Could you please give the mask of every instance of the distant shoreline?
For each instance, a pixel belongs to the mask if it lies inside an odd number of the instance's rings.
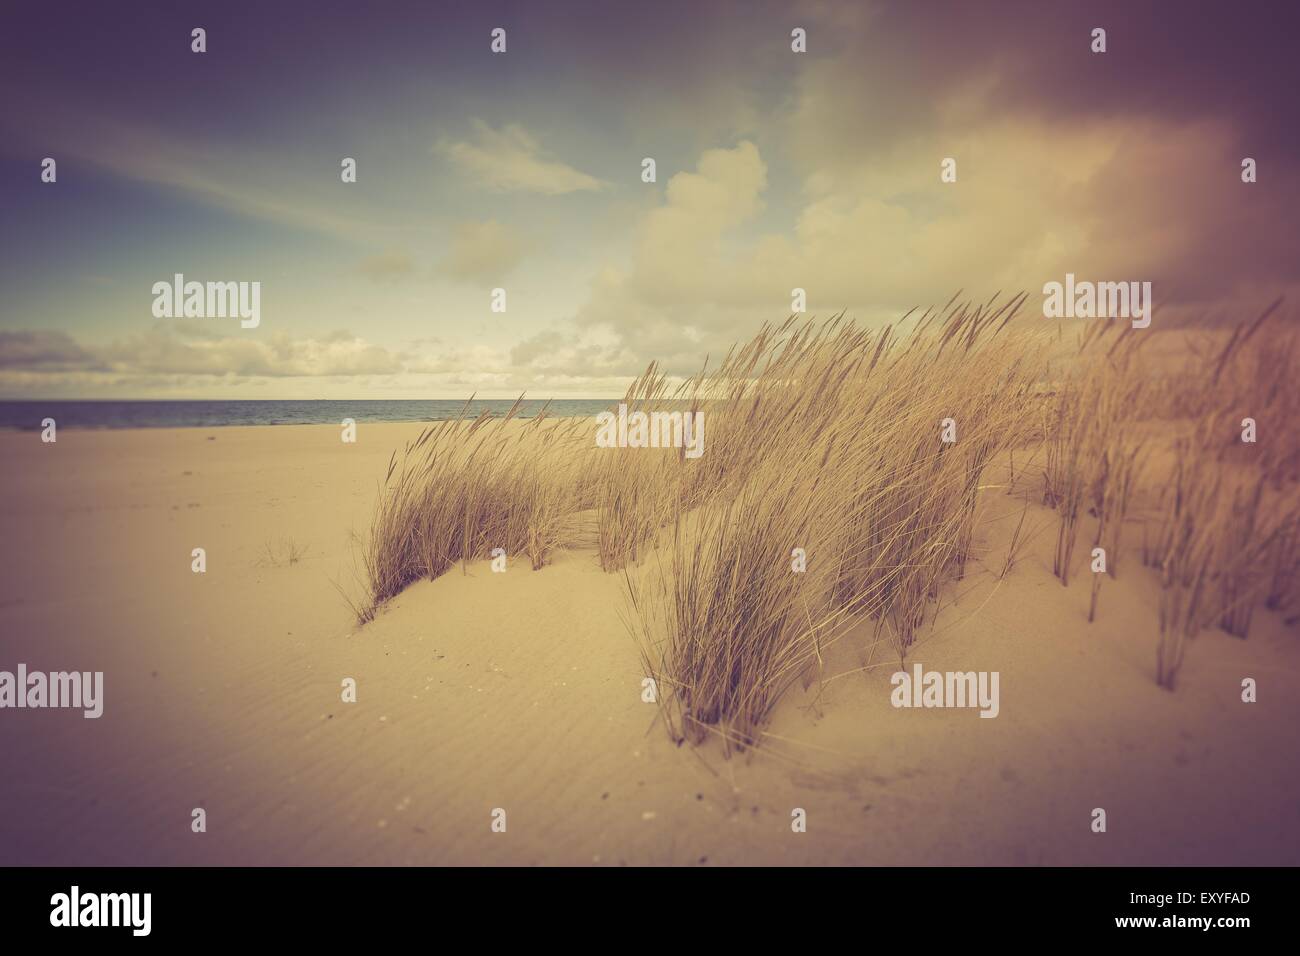
[[[240,422],[198,425],[180,425],[170,424],[148,425],[98,425],[72,424],[59,426],[59,432],[156,431],[202,431],[214,429],[261,428],[318,428],[331,427],[337,429],[341,422],[246,423]],[[375,425],[408,425],[431,424],[444,419],[413,419],[407,420],[373,419],[364,421],[358,420],[358,424]],[[38,434],[43,430],[39,424],[35,426],[0,424],[0,434]],[[583,419],[589,417],[584,415],[561,415],[547,414],[547,420]],[[515,421],[524,421],[529,419],[516,417]]]
[[[415,423],[477,417],[486,411],[503,418],[516,405],[515,400],[478,399],[467,405],[463,400],[203,400],[181,401],[162,400],[108,401],[55,400],[0,401],[0,429],[29,432],[41,430],[44,418],[54,418],[59,428],[100,430],[158,428],[198,428],[327,424],[337,426],[347,418],[359,423]],[[618,399],[559,399],[551,400],[524,400],[514,416],[530,420],[545,407],[547,418],[591,418],[617,404]]]

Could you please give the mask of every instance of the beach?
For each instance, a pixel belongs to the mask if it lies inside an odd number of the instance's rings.
[[[340,592],[361,592],[360,547],[392,452],[420,433],[421,424],[361,423],[355,444],[341,442],[339,425],[59,431],[57,443],[41,443],[39,432],[0,432],[0,527],[6,541],[0,578],[0,669],[103,671],[103,715],[92,720],[73,710],[12,710],[0,722],[0,864],[89,865],[487,864],[668,865],[757,864],[1227,865],[1300,863],[1300,775],[1293,735],[1300,718],[1300,643],[1277,614],[1260,611],[1246,641],[1209,628],[1194,638],[1174,692],[1152,680],[1156,626],[1156,578],[1133,557],[1103,590],[1098,620],[1089,625],[1087,584],[1063,588],[1052,572],[1053,511],[1031,504],[1026,531],[1042,525],[1004,578],[999,575],[1022,504],[1003,492],[1004,461],[986,474],[967,574],[944,588],[936,621],[917,636],[906,669],[998,671],[1002,706],[995,720],[972,709],[899,709],[889,702],[897,659],[844,640],[828,650],[821,675],[781,698],[758,746],[725,757],[717,743],[676,746],[642,693],[643,663],[628,629],[621,574],[603,572],[592,548],[567,547],[537,572],[521,554],[496,574],[485,559],[406,588],[362,626]],[[1258,702],[1242,703],[1242,678],[1258,679]],[[1106,809],[1107,832],[1092,832],[1093,809]],[[341,700],[344,679],[356,680],[356,703]],[[206,571],[193,572],[193,548],[205,549]],[[205,811],[206,833],[191,828],[196,808]],[[792,813],[802,809],[807,832],[792,831]]]

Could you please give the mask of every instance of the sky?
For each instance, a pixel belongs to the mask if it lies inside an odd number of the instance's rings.
[[[792,289],[803,288],[810,317],[842,312],[871,325],[950,299],[1028,290],[1030,321],[1046,281],[1152,281],[1156,330],[1185,321],[1230,322],[1284,294],[1292,321],[1300,287],[1300,142],[1294,99],[1300,76],[1293,49],[1300,9],[1294,2],[650,2],[113,2],[6,4],[0,25],[0,398],[391,398],[616,397],[652,361],[683,375],[792,311]],[[227,317],[155,318],[153,285],[179,272],[189,281],[260,282],[260,323],[253,329]],[[1242,159],[1255,159],[1257,182],[1242,183]],[[206,53],[192,52],[192,29],[206,30]],[[342,182],[343,159],[356,160],[356,182]],[[56,160],[56,181],[41,181],[44,158]],[[505,53],[491,50],[493,29],[505,29]],[[806,31],[806,53],[792,50],[792,30]],[[956,182],[941,181],[944,159],[955,159]],[[1096,27],[1106,30],[1106,52],[1091,51]],[[505,312],[492,311],[493,289],[505,289]],[[655,159],[655,182],[643,182],[643,159]]]

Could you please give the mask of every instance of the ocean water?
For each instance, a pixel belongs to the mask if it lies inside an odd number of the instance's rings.
[[[0,401],[0,428],[39,430],[44,417],[54,418],[59,428],[158,428],[340,423],[345,417],[360,422],[435,421],[458,417],[464,409],[466,417],[474,418],[486,410],[503,417],[515,402],[507,400],[475,400],[467,409],[464,400],[318,400],[298,401],[256,400],[230,401]],[[619,399],[555,399],[548,404],[547,417],[594,417],[601,411],[616,408]],[[547,404],[544,400],[525,400],[517,417],[532,418]]]

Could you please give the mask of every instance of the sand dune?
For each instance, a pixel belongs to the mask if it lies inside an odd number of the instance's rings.
[[[996,580],[1021,504],[994,487],[983,492],[972,566],[908,657],[932,670],[999,669],[1003,707],[994,721],[969,710],[898,711],[888,703],[894,662],[883,649],[869,660],[843,641],[830,652],[823,677],[780,701],[760,747],[725,760],[719,746],[674,746],[641,696],[642,663],[622,620],[621,576],[602,572],[593,550],[578,546],[536,573],[521,559],[500,575],[483,562],[407,588],[361,629],[333,585],[357,588],[355,532],[365,531],[389,454],[420,426],[362,424],[357,445],[342,444],[336,426],[61,432],[56,446],[31,433],[4,433],[0,523],[7,543],[0,583],[1,666],[105,671],[105,713],[98,721],[70,711],[8,711],[0,722],[0,863],[19,864],[679,864],[834,863],[873,864],[1294,864],[1300,861],[1300,776],[1291,735],[1300,715],[1300,643],[1274,614],[1262,614],[1245,642],[1211,629],[1196,637],[1173,694],[1153,683],[1154,577],[1135,560],[1104,589],[1098,622],[1087,624],[1087,587],[1063,588],[1051,572],[1053,529],[1034,537],[1006,579]],[[1240,680],[1260,679],[1258,704],[1240,703]],[[1110,831],[1092,834],[1089,813],[1105,806]],[[191,573],[191,548],[207,549],[208,572]],[[340,701],[342,678],[357,679],[357,703]],[[190,832],[192,808],[207,810],[207,833]],[[807,810],[807,833],[791,833],[792,809]],[[1027,527],[1052,522],[1052,512],[1031,506]],[[506,833],[491,832],[493,809],[506,810]],[[288,540],[303,552],[290,564]]]

